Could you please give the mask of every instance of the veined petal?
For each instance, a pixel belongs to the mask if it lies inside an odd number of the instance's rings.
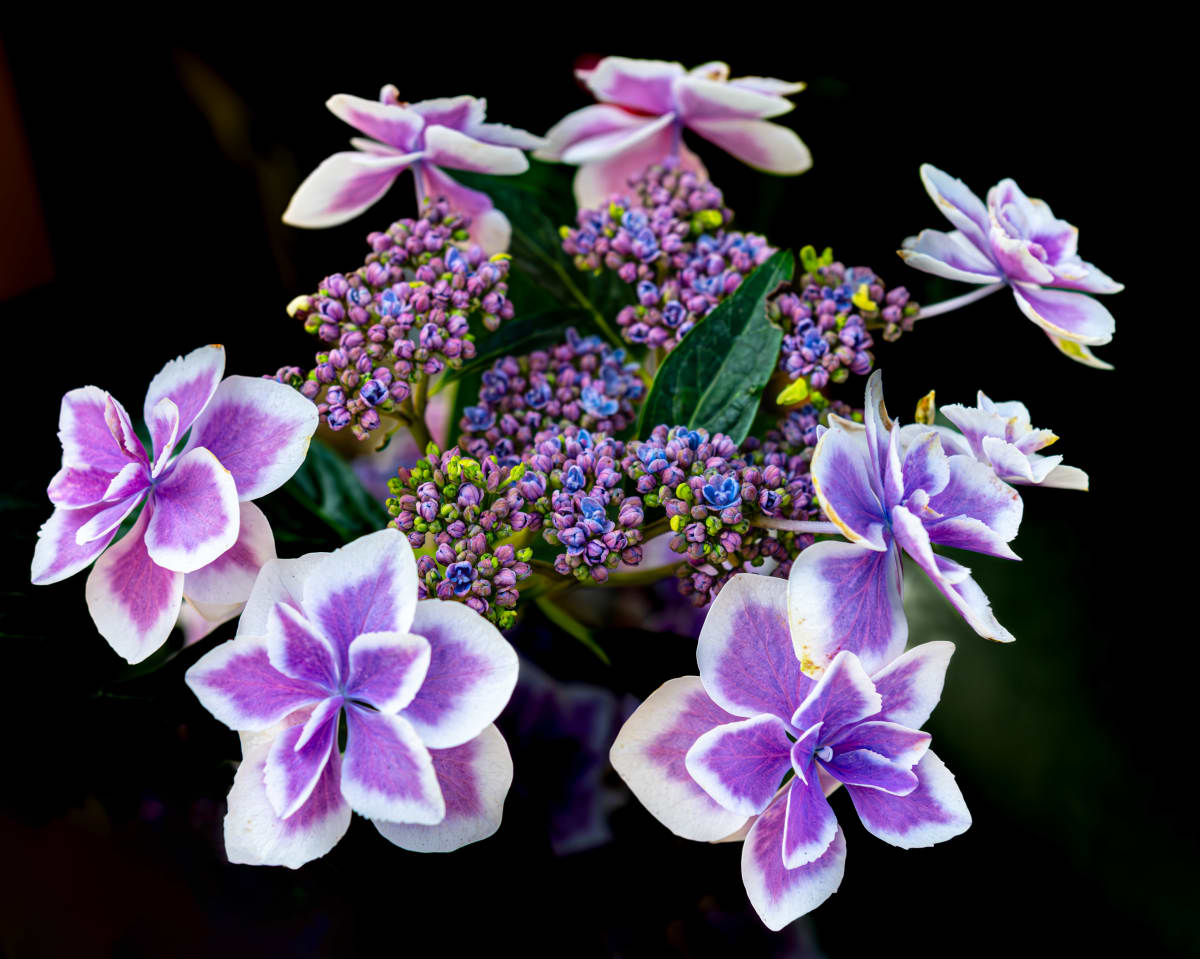
[[[621,728],[610,751],[610,759],[617,772],[648,811],[673,833],[683,838],[701,841],[716,841],[734,833],[745,824],[746,818],[722,807],[694,781],[686,769],[686,754],[701,736],[716,727],[740,719],[715,704],[705,691],[699,677],[680,677],[663,684],[643,702]]]
[[[846,850],[843,832],[839,826],[828,848],[817,860],[795,869],[785,868],[782,855],[787,803],[781,798],[772,803],[755,822],[744,842],[741,861],[742,875],[748,896],[757,913],[767,927],[775,932],[819,906],[837,890],[844,874]]]
[[[303,586],[328,553],[308,553],[296,559],[271,559],[264,564],[253,584],[251,592],[239,621],[237,635],[266,636],[268,620],[276,603],[281,603],[302,611]]]
[[[685,755],[685,766],[691,778],[724,808],[745,817],[761,813],[771,801],[790,766],[791,741],[788,736],[786,723],[777,716],[762,714],[751,718],[716,727],[699,736]]]
[[[791,718],[792,725],[798,729],[808,729],[818,723],[822,724],[821,741],[825,743],[836,742],[841,731],[879,713],[882,707],[882,699],[857,656],[844,650],[838,653]]]
[[[908,445],[902,467],[903,488],[901,499],[906,501],[916,490],[921,490],[931,496],[941,493],[950,482],[950,468],[949,459],[942,447],[940,434],[933,430],[928,430]]]
[[[98,505],[100,509],[93,514],[89,520],[77,528],[75,536],[76,542],[81,546],[94,541],[101,540],[106,543],[110,541],[122,523],[144,499],[146,483],[143,464],[131,464],[126,468],[134,474],[127,485],[132,488],[131,492],[120,495],[114,500],[107,498]],[[126,478],[122,473],[114,481]]]
[[[144,540],[155,511],[155,504],[149,503],[128,533],[98,560],[86,582],[85,594],[89,611],[98,631],[116,652],[131,663],[140,662],[157,650],[167,639],[178,617],[182,596],[183,574],[165,569],[155,564],[148,554]]]
[[[396,713],[410,703],[426,677],[430,661],[430,642],[422,636],[403,633],[366,633],[356,638],[350,648],[350,671],[346,686],[346,695],[364,701],[384,713]]]
[[[906,849],[931,846],[963,833],[971,824],[971,817],[953,776],[933,752],[928,750],[914,771],[919,783],[913,791],[901,797],[878,790],[849,785],[847,789],[864,826],[871,834],[895,846]]]
[[[123,407],[105,391],[93,386],[88,386],[66,392],[61,400],[58,435],[63,449],[63,466],[84,469],[96,469],[115,474],[130,462],[130,457],[110,428],[106,419],[106,411],[110,402],[124,414]]]
[[[686,118],[686,126],[698,134],[753,168],[778,175],[793,175],[805,172],[812,166],[811,153],[795,132],[789,128],[762,120],[722,119],[700,119]]]
[[[987,208],[981,199],[970,190],[962,181],[952,177],[930,164],[922,164],[920,171],[921,180],[929,196],[933,199],[939,210],[962,234],[982,252],[988,254],[990,250],[988,239],[990,224]]]
[[[220,606],[246,603],[260,570],[267,562],[276,558],[276,548],[269,521],[259,508],[250,502],[241,502],[239,506],[238,537],[233,546],[207,565],[186,574],[183,593],[193,603],[204,606]]]
[[[296,609],[283,603],[276,603],[269,618],[266,633],[268,654],[272,666],[284,675],[332,694],[339,687],[341,678],[347,674],[339,669],[337,652],[326,637]]]
[[[1023,513],[1023,503],[1018,492],[998,477],[990,466],[971,457],[955,456],[948,459],[950,479],[944,489],[930,498],[928,506],[939,515],[949,518],[964,516],[980,521],[992,530],[1001,542],[1008,542],[1016,536]],[[944,542],[933,530],[937,524],[920,517],[930,529],[930,536],[933,542]],[[946,539],[946,545],[954,545]]]
[[[340,699],[333,699],[318,704],[306,724],[291,726],[277,736],[268,753],[264,773],[264,782],[267,798],[275,814],[285,820],[299,809],[311,796],[337,743],[338,714],[341,707]],[[337,704],[332,708],[326,708],[331,702]]]
[[[345,711],[348,733],[342,773],[342,794],[354,810],[371,819],[431,825],[441,822],[445,815],[446,808],[429,753],[409,723],[399,716],[367,710],[349,703]]]
[[[828,851],[838,832],[838,823],[817,776],[813,775],[806,780],[796,777],[787,789],[785,803],[785,816],[783,828],[782,863],[785,869],[792,870],[801,868],[820,859]]]
[[[178,436],[187,431],[213,396],[224,372],[226,354],[222,345],[210,345],[201,347],[182,357],[169,361],[150,383],[143,406],[143,416],[154,438],[156,454],[170,453],[159,440],[171,431],[171,424],[163,418],[170,412],[168,407],[159,407],[160,400],[169,399],[176,407],[178,418]]]
[[[965,516],[957,516],[949,518],[925,523],[927,533],[932,543],[1011,560],[1021,559],[997,532],[980,520]]]
[[[97,504],[105,498],[105,494],[116,474],[97,467],[77,467],[64,465],[51,481],[47,489],[47,494],[52,503],[57,507],[73,509]]]
[[[117,527],[113,526],[106,535],[81,543],[76,539],[79,530],[112,504],[101,502],[96,504],[79,508],[56,508],[51,516],[40,528],[31,565],[31,582],[36,585],[46,585],[61,581],[82,570],[101,554],[115,536]]]
[[[895,658],[903,650],[908,635],[901,594],[902,575],[899,551],[893,543],[882,553],[856,544],[822,540],[802,551],[793,564],[788,583],[788,606],[793,646],[806,675],[818,677],[842,650],[853,652],[860,658],[869,673]]]
[[[697,119],[766,119],[784,114],[794,109],[794,104],[778,95],[770,94],[741,85],[734,85],[694,75],[688,75],[675,80],[673,86],[674,99],[680,115],[688,120]]]
[[[833,761],[836,765],[840,753],[867,750],[896,764],[899,768],[910,769],[917,764],[927,751],[931,738],[930,734],[892,721],[875,718],[857,724],[844,730],[833,744]]]
[[[180,415],[178,406],[170,397],[164,396],[158,400],[146,421],[151,433],[152,447],[154,453],[152,471],[155,476],[161,473],[170,460],[173,451],[180,434]]]
[[[315,404],[284,384],[257,377],[230,376],[221,383],[209,404],[193,426],[186,450],[206,447],[233,476],[239,501],[258,499],[284,484],[303,463],[319,420]]]
[[[810,469],[814,487],[826,516],[837,525],[851,542],[873,551],[886,551],[887,541],[880,475],[874,468],[867,431],[852,432],[832,427],[821,436],[814,451]]]
[[[548,161],[560,161],[565,150],[576,143],[621,131],[628,132],[642,127],[647,119],[643,116],[631,113],[618,107],[604,104],[595,104],[570,113],[547,132],[544,146],[534,153],[535,158]]]
[[[732,577],[713,602],[704,621],[697,644],[697,661],[705,690],[721,708],[736,716],[749,717],[767,713],[788,721],[813,683],[802,673],[792,645],[788,622],[788,584],[778,578],[740,573]]]
[[[1013,283],[1012,287],[1015,299],[1022,312],[1054,338],[1064,338],[1081,345],[1102,345],[1111,341],[1116,321],[1104,305],[1092,297],[1082,293],[1041,288],[1029,283]]]
[[[858,749],[836,752],[830,761],[822,763],[822,767],[831,775],[847,785],[878,790],[898,796],[907,795],[917,788],[918,779],[911,769],[869,749]]]
[[[378,201],[387,191],[400,173],[422,157],[420,152],[387,155],[354,151],[336,153],[324,160],[298,187],[282,217],[284,223],[297,227],[320,228],[338,225],[354,218]]]
[[[412,108],[370,100],[347,94],[336,94],[326,102],[326,107],[337,117],[365,134],[393,148],[396,153],[410,153],[418,148],[418,137],[425,125],[427,119]]]
[[[636,125],[585,139],[578,140],[562,152],[562,162],[574,164],[596,163],[613,157],[653,139],[661,132],[675,122],[675,114],[669,113],[652,118],[641,118],[641,122]]]
[[[877,718],[919,730],[928,719],[940,698],[949,661],[955,648],[953,643],[942,641],[923,643],[907,651],[872,676],[872,680],[883,701],[883,708]]]
[[[528,161],[523,152],[517,148],[490,144],[473,138],[467,134],[444,126],[429,126],[425,133],[425,162],[434,165],[481,173],[508,175],[521,173],[528,169]]]
[[[491,836],[500,827],[504,802],[513,778],[513,765],[505,739],[494,725],[489,725],[476,737],[456,747],[430,750],[433,766],[446,808],[445,818],[437,825],[418,825],[375,821],[375,826],[386,839],[403,848],[419,852],[448,852]]]
[[[402,713],[428,747],[442,749],[458,746],[474,738],[495,720],[509,700],[517,682],[518,662],[516,652],[493,625],[462,603],[430,599],[417,602],[410,632],[427,639],[431,653],[422,683]]]
[[[1003,278],[1002,271],[959,231],[947,232],[925,229],[916,236],[905,239],[898,254],[908,265],[927,273],[958,281],[982,284],[995,282]]]
[[[145,548],[155,563],[166,569],[187,573],[207,565],[233,546],[237,539],[240,519],[237,489],[233,476],[208,449],[198,446],[182,454],[155,486],[153,494],[154,508],[146,533]]]
[[[634,59],[611,55],[599,61],[583,80],[599,101],[616,103],[652,114],[668,113],[673,108],[672,87],[675,80],[686,75],[683,66],[677,62]]]
[[[1045,284],[1053,281],[1054,275],[1041,260],[1037,258],[1031,250],[1029,241],[1008,235],[994,220],[989,235],[990,253],[1011,283],[1020,283]]]

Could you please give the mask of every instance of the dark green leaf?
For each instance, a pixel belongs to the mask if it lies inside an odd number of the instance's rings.
[[[766,299],[779,285],[793,277],[794,261],[791,253],[782,249],[751,273],[730,298],[722,302],[669,353],[660,368],[640,414],[638,435],[645,436],[656,424],[679,425],[724,433],[739,444],[749,432],[763,390],[777,365],[782,333],[767,317]]]

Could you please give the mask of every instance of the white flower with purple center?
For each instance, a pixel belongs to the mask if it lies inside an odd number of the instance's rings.
[[[974,630],[984,638],[1006,642],[1014,638],[994,617],[986,596],[972,578],[968,568],[932,549],[936,544],[1008,559],[1019,559],[1007,544],[1016,536],[1024,507],[1018,493],[998,477],[991,467],[969,455],[947,454],[938,432],[928,427],[904,448],[900,426],[889,419],[882,398],[881,373],[877,370],[867,383],[863,425],[835,417],[819,440],[811,462],[812,483],[823,512],[850,542],[820,541],[799,553],[789,575],[790,607],[796,650],[808,675],[819,675],[842,648],[857,654],[869,672],[891,661],[905,647],[908,629],[901,598],[903,554],[915,561]]]
[[[840,886],[845,864],[845,839],[827,797],[843,783],[866,830],[901,849],[929,846],[965,832],[972,820],[953,777],[929,748],[930,736],[920,730],[939,700],[953,644],[935,641],[912,649],[870,675],[856,655],[841,650],[818,680],[805,675],[795,654],[789,625],[787,584],[775,578],[743,574],[734,576],[714,600],[698,639],[698,675],[671,680],[654,692],[625,723],[610,752],[613,765],[647,810],[682,838],[713,842],[744,839],[740,868],[750,901],[766,925],[775,931],[822,904]]]
[[[352,220],[380,199],[404,170],[413,171],[419,208],[427,199],[444,198],[452,210],[471,219],[470,238],[490,254],[507,250],[511,229],[507,219],[484,193],[464,187],[444,172],[443,168],[490,174],[520,174],[529,167],[523,151],[542,146],[543,139],[513,127],[485,122],[486,100],[468,96],[402,103],[394,86],[383,87],[379,102],[338,93],[325,103],[330,112],[373,139],[352,138],[353,151],[335,153],[320,164],[298,188],[283,216],[284,223],[301,227],[329,227]]]
[[[899,254],[911,266],[934,275],[987,286],[969,299],[1009,286],[1021,311],[1042,329],[1061,352],[1075,360],[1099,368],[1111,369],[1110,365],[1096,358],[1088,347],[1110,343],[1116,325],[1106,306],[1087,294],[1119,293],[1124,288],[1090,263],[1082,260],[1077,253],[1078,228],[1054,217],[1047,203],[1026,196],[1012,179],[1003,180],[988,191],[986,205],[965,184],[927,163],[919,169],[924,186],[940,211],[957,228],[949,233],[929,229],[905,240]],[[931,316],[944,311],[935,306],[922,310],[921,316]]]
[[[276,554],[270,525],[252,501],[282,486],[302,464],[317,423],[316,407],[292,388],[263,378],[232,376],[222,380],[226,356],[222,346],[205,346],[168,363],[151,382],[144,404],[144,418],[153,444],[148,454],[122,405],[105,391],[90,385],[63,395],[58,431],[63,449],[62,467],[47,489],[56,511],[41,529],[32,562],[31,582],[44,585],[65,579],[97,560],[86,584],[86,601],[99,633],[131,664],[144,660],[164,643],[176,622],[185,595],[209,622],[231,617],[246,600],[259,568]],[[143,509],[129,532],[105,553],[121,525],[140,505]]]
[[[771,173],[791,175],[804,172],[812,165],[809,150],[792,130],[766,120],[790,112],[795,106],[785,98],[804,89],[804,84],[759,77],[729,78],[729,67],[714,61],[688,71],[680,63],[609,56],[599,61],[594,68],[576,73],[600,102],[569,114],[547,133],[545,147],[534,154],[538,158],[580,165],[573,188],[580,209],[595,207],[626,191],[630,178],[659,162],[677,163],[681,169],[705,173],[700,159],[682,143],[683,129],[689,129],[751,166]],[[658,253],[656,245],[634,254],[646,261]]]
[[[202,657],[185,675],[189,686],[212,715],[242,734],[245,755],[231,792],[224,831],[231,862],[297,867],[328,852],[347,830],[352,810],[368,818],[393,843],[416,851],[448,851],[491,835],[499,826],[504,800],[512,780],[512,763],[504,740],[493,724],[514,690],[518,668],[516,653],[491,623],[461,603],[417,599],[417,572],[413,552],[401,532],[388,529],[362,537],[335,552],[269,562],[263,569],[240,622],[238,636]]]

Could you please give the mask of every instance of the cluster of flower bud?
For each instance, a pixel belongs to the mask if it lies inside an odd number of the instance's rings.
[[[721,190],[693,173],[653,166],[630,180],[628,194],[612,196],[606,208],[578,211],[577,228],[562,227],[563,247],[580,270],[611,270],[635,288],[636,305],[624,307],[616,317],[622,336],[628,341],[669,350],[702,318],[739,285],[744,277],[775,252],[763,236],[727,230],[733,214],[724,204]]]
[[[326,346],[316,355],[316,366],[304,376],[297,367],[283,367],[275,377],[296,387],[317,404],[322,417],[334,431],[349,427],[360,440],[379,427],[381,413],[391,413],[409,398],[413,382],[459,366],[476,355],[468,320],[476,314],[489,330],[513,316],[513,304],[506,298],[509,263],[505,254],[488,259],[477,245],[463,252],[469,221],[451,212],[443,200],[427,204],[420,219],[401,219],[384,232],[373,232],[366,238],[371,250],[363,266],[353,272],[325,277],[317,293],[296,298],[287,310]]]

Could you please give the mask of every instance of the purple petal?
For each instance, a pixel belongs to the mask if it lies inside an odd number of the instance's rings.
[[[797,776],[787,789],[783,829],[782,866],[790,870],[801,868],[820,859],[829,849],[839,831],[836,817],[822,789],[821,783],[815,774],[806,780]]]
[[[97,629],[117,653],[131,663],[141,662],[159,648],[167,639],[178,617],[182,596],[183,574],[157,566],[148,555],[144,541],[148,526],[153,520],[154,504],[148,504],[130,531],[98,560],[86,582],[85,594],[89,610]]]
[[[914,771],[919,782],[917,788],[902,798],[876,789],[848,786],[848,791],[864,827],[876,837],[901,848],[927,847],[961,834],[971,825],[971,817],[953,776],[933,752],[929,750]]]
[[[752,718],[716,727],[701,735],[686,753],[685,766],[691,778],[723,807],[744,817],[760,814],[772,800],[790,766],[791,743],[785,722],[776,716],[764,714]]]
[[[907,238],[898,254],[908,265],[924,272],[949,279],[971,283],[992,283],[1003,278],[1003,272],[959,231],[943,232],[929,229],[921,231],[916,237]]]
[[[429,753],[410,724],[399,716],[369,711],[349,703],[345,711],[348,733],[342,773],[342,794],[355,811],[371,819],[431,825],[439,823],[445,816],[446,808]]]
[[[480,245],[486,253],[491,254],[507,251],[511,236],[511,226],[505,215],[501,211],[494,209],[490,198],[487,194],[464,187],[443,171],[429,164],[422,164],[418,173],[423,179],[427,196],[444,198],[453,210],[471,218],[470,235],[471,241]]]
[[[106,410],[110,402],[129,420],[122,407],[104,391],[93,385],[69,391],[63,396],[60,409],[58,434],[63,448],[63,465],[83,469],[98,469],[113,475],[119,472],[131,459],[111,430],[106,419]]]
[[[491,836],[500,826],[505,798],[513,780],[513,765],[505,739],[494,725],[489,725],[474,739],[450,749],[432,749],[430,753],[440,790],[444,798],[446,810],[445,818],[436,825],[405,824],[375,821],[376,827],[385,838],[403,848],[420,852],[448,852]]]
[[[841,730],[879,713],[882,707],[882,699],[857,656],[850,652],[843,651],[838,653],[792,717],[792,725],[799,729],[808,729],[818,723],[822,724],[821,742],[835,742]]]
[[[277,736],[268,753],[264,773],[264,784],[268,801],[276,814],[282,819],[286,819],[297,811],[311,796],[337,743],[338,718],[342,705],[340,696],[323,701],[315,707],[305,725],[290,726]]]
[[[600,60],[592,70],[580,73],[581,77],[599,101],[616,103],[652,114],[660,114],[673,110],[672,84],[686,74],[680,63],[610,56]]]
[[[143,464],[130,463],[111,483],[108,492],[115,493],[114,497],[106,496],[90,519],[76,530],[76,542],[81,545],[98,540],[109,541],[123,522],[145,498],[145,489],[149,484]]]
[[[424,159],[424,164],[480,173],[503,175],[519,174],[528,169],[528,161],[523,152],[517,148],[489,144],[473,138],[467,134],[444,126],[430,126],[425,133],[426,152]]]
[[[178,417],[177,435],[182,435],[190,428],[214,394],[223,374],[225,365],[225,351],[221,345],[202,346],[183,357],[169,361],[150,383],[144,402],[143,415],[155,441],[154,446],[156,454],[168,454],[169,449],[165,442],[169,433],[173,432],[169,420],[169,406],[159,406],[160,400],[169,399],[174,404]]]
[[[394,154],[386,155],[362,152],[340,152],[328,157],[299,185],[283,215],[283,222],[296,227],[319,228],[333,226],[349,221],[369,208],[385,194],[400,173],[422,157],[421,153]]]
[[[674,95],[680,115],[688,120],[699,119],[764,119],[781,115],[793,110],[795,105],[778,95],[770,94],[741,85],[735,85],[698,76],[692,75],[678,79],[674,83]]]
[[[788,96],[803,91],[806,87],[805,82],[797,82],[785,81],[774,78],[751,76],[733,78],[728,81],[729,86],[739,87],[773,96]]]
[[[662,162],[670,153],[674,144],[674,131],[668,126],[660,130],[655,136],[629,147],[603,161],[582,165],[575,177],[573,191],[579,208],[593,208],[606,204],[613,194],[623,194],[629,189],[629,180],[653,164]],[[679,149],[680,164],[678,169],[706,176],[704,166],[693,152],[681,145]]]
[[[612,132],[576,141],[562,152],[562,162],[574,164],[586,164],[600,162],[639,148],[648,143],[661,140],[660,135],[675,122],[675,114],[669,113],[662,116],[651,118],[643,118],[637,126],[619,128]]]
[[[158,475],[168,464],[180,433],[180,416],[178,407],[170,397],[163,396],[155,405],[147,424],[151,432],[152,448],[155,452],[153,467],[153,475]]]
[[[59,507],[40,528],[31,566],[31,582],[36,585],[46,585],[61,581],[85,568],[108,546],[117,531],[114,526],[106,536],[79,544],[77,540],[78,531],[112,504],[102,503],[75,509]]]
[[[991,467],[970,457],[955,456],[948,459],[949,480],[944,489],[929,499],[928,506],[937,514],[947,517],[965,516],[979,521],[991,529],[1002,542],[1006,543],[1016,536],[1023,513],[1023,502],[1018,492],[999,478]],[[938,525],[923,516],[923,520],[929,525],[932,542],[944,542],[934,531]]]
[[[895,658],[903,650],[908,634],[902,601],[902,573],[899,552],[893,544],[883,553],[850,543],[823,540],[802,551],[795,561],[789,576],[789,616],[794,649],[807,676],[818,676],[843,649],[858,655],[869,673]]]
[[[928,719],[940,698],[949,661],[955,649],[953,642],[936,641],[925,643],[908,650],[881,670],[873,675],[872,680],[883,701],[883,707],[878,718],[919,730]]]
[[[228,799],[228,811],[224,820],[224,839],[229,863],[254,865],[280,865],[295,869],[329,852],[345,833],[351,820],[351,809],[341,796],[340,785],[341,757],[334,748],[306,802],[285,821],[278,816],[267,798],[264,780],[268,753],[282,729],[273,729],[266,732],[242,733],[243,760],[238,768]],[[304,723],[303,713],[288,719]]]
[[[325,690],[330,694],[339,687],[344,672],[339,671],[337,653],[328,639],[295,609],[283,603],[277,603],[269,617],[266,636],[269,658],[272,666],[281,673],[297,681]]]
[[[269,621],[276,603],[282,603],[302,612],[303,583],[312,575],[328,554],[324,553],[310,553],[296,559],[273,559],[264,564],[255,581],[238,625],[238,635],[265,637]]]
[[[1028,240],[1010,235],[994,221],[988,237],[992,257],[1010,281],[1037,284],[1053,283],[1054,275],[1048,268],[1032,251]]]
[[[47,494],[54,506],[74,509],[97,504],[103,499],[116,474],[100,468],[87,466],[83,467],[63,466],[51,481],[47,489]],[[127,464],[127,468],[136,464]]]
[[[473,739],[497,717],[509,700],[517,682],[518,662],[516,652],[493,625],[462,603],[429,599],[417,603],[410,631],[426,639],[432,649],[427,671],[417,693],[402,714],[429,748],[444,749],[459,745]]]
[[[847,785],[879,790],[897,796],[906,796],[918,786],[918,778],[909,768],[868,749],[860,749],[836,752],[830,761],[822,763],[822,767],[832,776]]]
[[[942,214],[972,243],[985,253],[989,252],[988,234],[990,230],[990,223],[986,206],[962,181],[952,177],[930,164],[924,164],[919,168],[922,183]]]
[[[233,546],[237,540],[240,520],[237,491],[233,477],[212,452],[201,446],[182,454],[155,486],[153,494],[154,510],[146,532],[146,549],[155,563],[164,568],[183,573],[194,571],[210,563]]]
[[[781,798],[772,803],[756,821],[747,836],[743,848],[741,862],[742,875],[748,896],[760,918],[772,931],[777,931],[822,904],[840,885],[844,871],[846,850],[844,836],[839,826],[825,854],[813,862],[795,869],[786,869],[783,860],[783,846],[787,804]]]
[[[565,150],[576,143],[621,131],[627,132],[641,128],[646,123],[646,118],[614,106],[597,104],[570,113],[546,133],[546,144],[533,155],[541,160],[560,161]]]
[[[303,608],[307,617],[338,650],[339,675],[349,676],[348,649],[355,638],[365,633],[384,632],[405,633],[410,631],[416,606],[417,584],[416,565],[412,550],[403,534],[394,529],[386,529],[362,537],[325,556],[305,582]]]
[[[1053,337],[1061,337],[1082,345],[1100,345],[1110,342],[1115,328],[1115,319],[1101,302],[1086,294],[1061,290],[1045,289],[1026,283],[1013,283],[1012,287],[1015,299],[1022,312]]]
[[[885,517],[879,473],[874,469],[866,430],[854,432],[835,427],[826,431],[821,437],[814,452],[810,469],[814,487],[826,516],[839,527],[850,541],[872,550],[882,551],[886,549]]]
[[[239,506],[239,535],[233,546],[207,565],[185,575],[184,594],[191,602],[205,606],[219,606],[245,603],[264,564],[276,558],[275,542],[269,522],[260,509],[251,502],[241,502]]]
[[[736,716],[751,717],[765,712],[788,721],[812,684],[802,673],[792,645],[788,624],[788,585],[777,578],[746,574],[732,576],[711,605],[698,639],[697,660],[705,690],[721,708]]]
[[[1120,292],[1124,289],[1124,285],[1113,280],[1092,264],[1075,257],[1049,266],[1055,278],[1049,286],[1097,294],[1108,294]]]
[[[503,124],[487,123],[469,125],[464,131],[473,138],[487,143],[524,150],[536,150],[546,146],[546,140],[527,131]]]
[[[686,125],[690,129],[753,168],[778,175],[795,175],[808,170],[812,164],[811,153],[795,132],[789,128],[762,120],[723,119],[717,120],[687,118]]]
[[[423,636],[401,633],[367,633],[356,638],[350,648],[350,671],[346,686],[346,695],[363,701],[386,713],[396,713],[410,703],[426,677],[430,661],[430,643]]]
[[[207,448],[233,476],[239,501],[253,500],[273,491],[290,479],[303,462],[319,419],[315,405],[295,390],[283,384],[257,377],[231,376],[221,383],[211,401],[193,427],[186,449]]]
[[[685,757],[697,739],[715,727],[739,719],[715,704],[705,691],[699,677],[682,677],[666,682],[641,704],[620,730],[610,752],[610,759],[617,772],[648,811],[676,835],[697,841],[716,841],[735,833],[747,819],[723,808],[694,781],[686,769]]]
[[[440,126],[462,131],[468,131],[474,126],[482,122],[486,113],[486,101],[467,95],[453,97],[432,99],[409,104],[407,109],[421,118],[426,127]]]
[[[868,750],[906,769],[910,769],[918,763],[927,750],[931,737],[928,733],[891,721],[875,719],[856,724],[843,732],[834,743],[834,763],[838,760],[839,754],[859,750]]]
[[[907,499],[917,490],[922,490],[931,496],[941,493],[950,481],[950,464],[942,446],[939,433],[930,430],[911,443],[906,450],[902,468],[903,486],[902,499]]]
[[[346,94],[336,94],[326,102],[326,107],[338,118],[371,137],[391,147],[398,153],[408,153],[418,149],[418,138],[427,120],[412,109]]]
[[[278,671],[271,663],[266,638],[241,636],[212,649],[185,673],[185,682],[209,712],[221,722],[235,730],[259,731],[268,729],[295,711],[315,704],[327,698],[325,690],[310,683],[295,680]]]
[[[980,520],[969,517],[958,517],[925,523],[931,543],[980,553],[1005,559],[1016,560],[1020,559],[1001,535]]]
[[[106,394],[104,414],[105,424],[125,459],[125,463],[133,462],[149,465],[149,461],[141,442],[138,438],[128,414],[120,403],[110,396]]]

